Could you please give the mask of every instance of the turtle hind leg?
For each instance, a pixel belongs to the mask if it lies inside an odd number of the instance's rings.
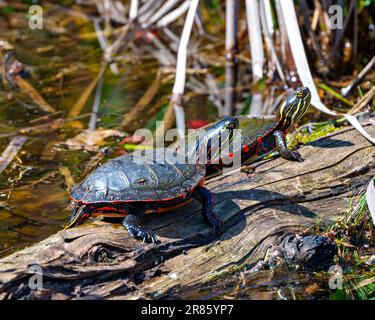
[[[206,223],[212,226],[214,230],[215,234],[219,234],[222,232],[224,224],[222,220],[221,221],[213,211],[214,197],[212,193],[207,189],[201,186],[197,186],[194,191],[193,196],[202,204],[202,208],[201,213]]]
[[[143,225],[141,220],[144,214],[144,211],[140,212],[141,211],[133,211],[131,210],[127,216],[124,219],[122,223],[125,228],[129,233],[132,237],[138,240],[143,240],[143,242],[147,242],[147,243],[151,242],[156,244],[158,241],[157,237],[153,231],[144,226]]]

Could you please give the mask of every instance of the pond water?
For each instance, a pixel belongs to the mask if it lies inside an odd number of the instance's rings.
[[[6,255],[15,250],[36,242],[61,229],[64,225],[70,212],[67,207],[70,201],[65,182],[65,177],[58,172],[61,167],[68,168],[76,182],[83,178],[85,164],[96,152],[55,149],[57,145],[75,136],[88,126],[94,95],[89,98],[79,116],[64,123],[60,129],[53,130],[50,120],[65,119],[74,104],[78,101],[99,71],[102,54],[91,22],[60,11],[55,11],[53,6],[48,7],[43,30],[32,30],[27,26],[26,6],[21,5],[15,10],[0,19],[0,40],[7,41],[15,47],[12,53],[15,58],[25,65],[30,74],[27,79],[43,97],[56,111],[49,120],[43,119],[44,113],[31,98],[21,91],[0,86],[0,151],[5,150],[12,137],[21,130],[33,126],[46,126],[28,137],[27,141],[12,163],[0,176],[0,256]],[[99,120],[97,128],[113,128],[119,125],[123,116],[135,105],[153,81],[160,64],[146,52],[141,57],[128,50],[126,54],[117,64],[119,71],[118,75],[106,70],[98,114]],[[173,83],[171,77],[161,84],[148,109],[131,123],[132,130],[143,127],[154,129],[156,120],[161,120],[165,111]],[[186,116],[188,123],[196,120],[206,123],[216,119],[217,111],[204,93],[193,96],[189,99],[189,111]],[[112,157],[123,152],[123,147],[116,144],[121,140],[112,139],[109,143],[114,147],[108,156]]]

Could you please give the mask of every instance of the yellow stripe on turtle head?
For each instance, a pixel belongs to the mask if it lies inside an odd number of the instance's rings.
[[[73,218],[72,216],[70,220],[68,223],[64,228],[64,230],[66,230],[72,227],[78,222],[82,215],[83,209],[83,207],[78,207],[80,208],[75,208],[72,214]]]
[[[289,128],[299,120],[305,113],[310,103],[311,99],[311,94],[309,88],[299,88],[296,90],[283,101],[279,108],[279,121],[285,129]]]

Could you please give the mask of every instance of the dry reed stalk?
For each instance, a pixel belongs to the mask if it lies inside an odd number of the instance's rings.
[[[250,47],[251,54],[252,68],[253,82],[255,83],[260,80],[263,76],[263,68],[264,60],[263,45],[260,20],[259,13],[259,9],[258,0],[246,0],[246,12],[248,31]]]
[[[183,96],[186,79],[187,50],[194,21],[194,17],[198,8],[199,0],[192,0],[190,5],[184,25],[181,37],[177,55],[176,73],[174,86],[172,92],[172,96],[167,110],[164,117],[164,125],[166,130],[172,127],[175,119],[178,132],[180,138],[183,138],[185,134],[185,115],[183,107]]]
[[[235,57],[237,53],[238,49],[237,37],[238,25],[238,0],[226,0],[226,23],[225,46],[226,55],[225,74],[225,83],[224,106],[224,115],[230,115],[234,114],[235,102],[234,85],[235,87],[236,81],[237,65]]]

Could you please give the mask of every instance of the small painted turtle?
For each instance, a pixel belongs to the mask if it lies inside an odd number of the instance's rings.
[[[150,157],[151,161],[144,162],[144,158],[140,157],[135,154],[128,154],[112,159],[92,172],[79,184],[72,188],[71,194],[75,207],[66,228],[71,227],[82,222],[88,217],[97,215],[112,216],[124,216],[123,225],[128,231],[132,237],[148,242],[157,242],[157,237],[152,231],[142,225],[141,219],[145,213],[168,211],[180,207],[195,198],[202,203],[201,213],[206,223],[212,226],[216,234],[220,233],[223,226],[222,222],[213,211],[214,203],[214,198],[211,192],[203,186],[207,167],[211,164],[192,164],[182,161],[173,162],[166,160],[175,157],[175,149],[160,149],[165,152],[164,160],[154,156]],[[241,163],[253,162],[276,149],[283,158],[295,161],[302,161],[301,156],[296,152],[288,149],[285,142],[285,135],[292,125],[298,121],[306,111],[310,103],[311,95],[308,88],[299,88],[280,105],[278,118],[271,120],[242,117],[228,117],[208,126],[203,141],[204,146],[209,146],[210,142],[214,136],[228,129],[242,129],[241,152]],[[151,151],[156,154],[158,148]]]
[[[267,116],[251,118],[252,117],[239,117],[239,128],[241,131],[241,164],[249,164],[255,162],[261,159],[272,152],[277,151],[281,157],[288,160],[301,162],[303,160],[297,151],[293,151],[287,148],[285,137],[294,124],[298,122],[308,109],[311,99],[310,89],[301,87],[297,89],[282,102],[279,107],[277,116]]]
[[[243,116],[227,117],[204,127],[196,130],[185,138],[185,140],[174,143],[174,149],[179,150],[183,146],[193,146],[187,149],[187,154],[194,154],[197,158],[204,150],[206,157],[206,166],[208,170],[213,168],[217,171],[224,167],[232,165],[231,157],[241,155],[241,165],[248,165],[261,159],[272,152],[277,151],[280,156],[288,160],[301,162],[302,158],[297,151],[292,151],[287,148],[285,137],[290,129],[305,113],[311,101],[311,94],[309,88],[298,88],[280,104],[277,115],[255,116]],[[233,141],[233,137],[228,130],[225,139],[222,135],[224,126],[227,129],[239,129],[241,143],[233,145],[233,148],[226,152],[222,149],[224,139],[225,141]],[[204,132],[199,134],[200,129]]]

